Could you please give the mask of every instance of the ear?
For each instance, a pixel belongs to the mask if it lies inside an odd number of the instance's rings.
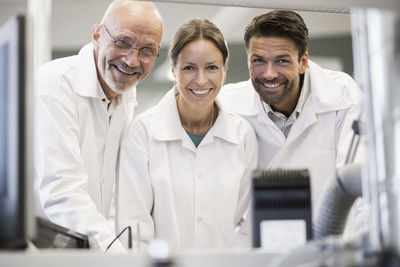
[[[308,66],[308,52],[306,51],[302,57],[300,61],[300,74],[304,74],[304,73],[306,70]]]
[[[100,36],[101,25],[97,24],[95,24],[92,28],[92,40],[94,48],[98,48],[99,44],[99,40]]]
[[[249,72],[250,72],[251,68],[251,64],[250,55],[251,54],[247,53],[247,64]]]
[[[176,77],[175,68],[172,66],[171,67],[171,71],[174,77],[175,79]]]

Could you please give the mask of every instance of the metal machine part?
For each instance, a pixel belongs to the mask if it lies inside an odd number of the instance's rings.
[[[332,179],[328,186],[325,189],[317,214],[316,220],[313,224],[313,233],[315,239],[326,237],[330,235],[338,235],[342,234],[345,227],[348,215],[353,204],[358,197],[362,197],[361,172],[361,164],[349,164],[337,170],[336,179]]]

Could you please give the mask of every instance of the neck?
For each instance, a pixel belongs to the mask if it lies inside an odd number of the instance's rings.
[[[302,85],[300,84],[297,90],[294,91],[286,97],[286,99],[280,103],[279,104],[271,105],[271,108],[275,111],[279,112],[283,114],[287,117],[288,117],[292,114],[295,109],[297,104],[300,97],[301,92],[302,88]]]
[[[298,98],[295,102],[291,103],[287,103],[287,102],[275,105],[271,105],[271,109],[275,111],[279,112],[283,114],[287,117],[289,117],[292,113],[294,110],[297,103]]]
[[[195,109],[187,108],[182,103],[178,95],[176,98],[178,110],[182,126],[184,129],[194,134],[206,134],[215,122],[218,113],[217,108],[215,108],[213,104],[204,109],[200,110]]]

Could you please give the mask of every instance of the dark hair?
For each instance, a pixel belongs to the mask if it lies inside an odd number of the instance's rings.
[[[282,37],[287,38],[294,42],[295,45],[299,52],[299,61],[308,49],[309,37],[308,30],[301,16],[295,12],[284,10],[275,10],[255,17],[246,28],[244,38],[246,50],[248,51],[251,37]]]
[[[169,51],[169,57],[173,66],[176,66],[178,56],[182,49],[189,43],[201,39],[212,41],[221,52],[223,57],[223,61],[224,65],[228,65],[227,64],[229,53],[225,40],[221,32],[214,23],[206,19],[191,19],[182,25],[175,34]]]

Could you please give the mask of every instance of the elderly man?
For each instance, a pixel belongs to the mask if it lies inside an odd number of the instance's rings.
[[[77,55],[52,61],[41,66],[37,72],[37,88],[39,92],[38,115],[39,120],[37,150],[39,156],[35,163],[36,172],[35,176],[41,211],[50,221],[82,233],[88,235],[91,247],[98,247],[105,250],[115,236],[115,232],[107,220],[109,213],[113,192],[117,158],[122,132],[133,116],[134,107],[136,103],[136,85],[148,75],[159,52],[163,28],[163,22],[160,14],[154,4],[147,2],[118,0],[111,3],[100,23],[93,26],[91,43],[84,46]],[[112,248],[123,248],[118,241]]]

